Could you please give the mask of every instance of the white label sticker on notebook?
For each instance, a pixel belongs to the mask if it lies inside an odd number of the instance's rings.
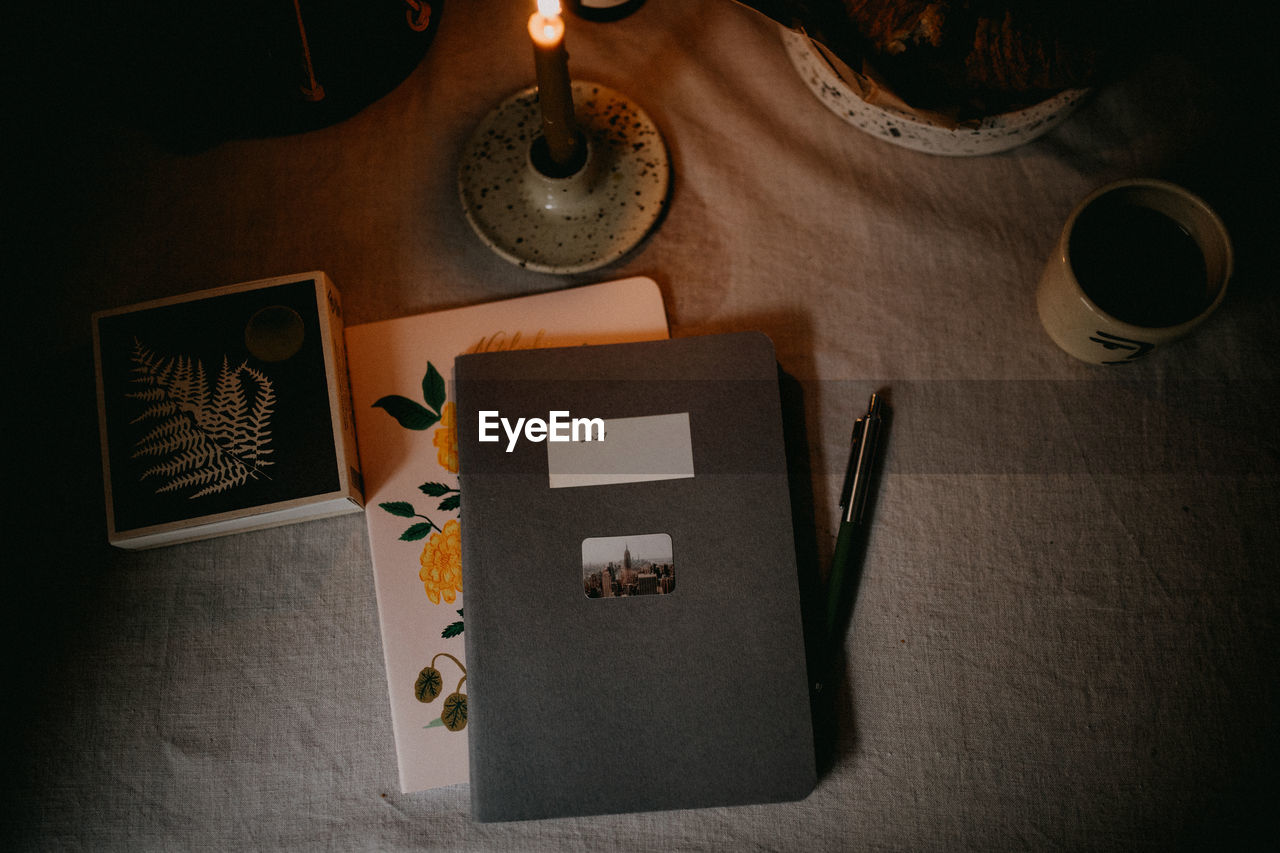
[[[605,420],[603,441],[594,430],[579,435],[579,440],[547,443],[550,488],[560,488],[654,481],[694,477],[693,459],[689,412]]]

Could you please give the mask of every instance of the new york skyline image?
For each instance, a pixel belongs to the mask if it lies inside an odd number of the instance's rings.
[[[642,534],[629,536],[598,537],[582,540],[582,560],[584,593],[590,598],[620,598],[644,595],[673,593],[675,586],[675,572],[672,556],[671,540],[669,534]]]

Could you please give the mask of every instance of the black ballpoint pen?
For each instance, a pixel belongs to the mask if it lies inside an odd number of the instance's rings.
[[[850,564],[856,551],[855,544],[864,527],[868,488],[875,462],[882,420],[881,414],[882,404],[880,396],[874,393],[870,397],[867,413],[855,421],[850,456],[842,489],[840,503],[842,514],[827,587],[826,614],[824,637],[830,649],[840,641],[836,633],[840,628],[845,611],[846,585],[853,570]]]

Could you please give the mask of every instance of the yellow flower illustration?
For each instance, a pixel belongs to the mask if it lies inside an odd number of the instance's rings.
[[[451,400],[442,407],[440,418],[440,427],[435,430],[433,437],[433,443],[437,448],[437,455],[438,463],[452,473],[458,473],[458,459],[455,404]]]
[[[462,591],[460,535],[460,525],[458,519],[451,519],[444,524],[443,529],[431,535],[422,552],[420,560],[422,568],[419,573],[429,599],[435,604],[439,604],[442,598],[447,604],[455,601],[457,592]]]

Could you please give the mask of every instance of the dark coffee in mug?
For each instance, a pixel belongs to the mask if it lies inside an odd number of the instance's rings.
[[[1099,308],[1121,321],[1143,327],[1173,326],[1195,318],[1213,302],[1216,292],[1208,277],[1205,256],[1192,234],[1175,219],[1121,193],[1102,196],[1079,213],[1069,238],[1068,255],[1072,272],[1083,291]]]

